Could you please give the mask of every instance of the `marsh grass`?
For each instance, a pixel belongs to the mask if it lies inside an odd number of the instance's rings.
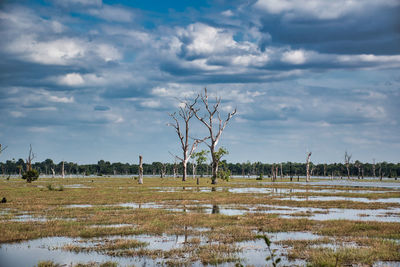
[[[57,179],[40,179],[29,185],[21,180],[0,181],[0,195],[6,197],[8,201],[0,206],[0,243],[13,242],[45,237],[58,236],[93,238],[103,237],[105,241],[109,235],[120,235],[120,239],[104,242],[97,246],[68,245],[64,249],[77,252],[95,250],[107,255],[123,257],[133,257],[142,256],[165,259],[165,264],[176,265],[183,265],[195,262],[214,265],[226,262],[237,263],[241,260],[236,256],[240,250],[234,243],[255,240],[257,231],[269,233],[279,232],[306,231],[325,236],[319,240],[297,241],[282,241],[281,245],[290,246],[289,257],[306,260],[315,266],[327,266],[336,260],[340,265],[351,264],[359,261],[363,264],[370,264],[376,261],[400,261],[398,244],[387,239],[396,240],[400,239],[400,223],[390,223],[374,221],[367,222],[344,220],[318,221],[308,219],[309,212],[293,214],[304,218],[279,218],[279,210],[295,207],[310,207],[326,209],[320,213],[329,213],[329,208],[374,209],[400,207],[400,203],[366,203],[354,201],[299,201],[283,200],[288,194],[279,195],[242,193],[232,193],[227,190],[218,190],[213,192],[209,179],[201,179],[198,187],[191,178],[186,182],[170,178],[145,178],[144,185],[140,186],[132,179],[121,178]],[[147,249],[145,245],[134,239],[124,239],[124,236],[141,234],[156,235],[188,235],[188,240],[184,246],[167,251]],[[313,186],[284,183],[264,185],[248,179],[235,179],[231,183],[220,181],[218,188],[263,187],[289,189],[336,189],[345,190],[350,188],[343,186]],[[364,197],[371,199],[399,197],[400,193],[380,188],[356,188],[360,191],[368,190],[368,193],[358,193],[340,192],[335,193],[297,192],[289,194],[293,196],[329,196]],[[252,206],[254,212],[243,215],[231,216],[220,214],[205,214],[204,205],[222,205],[245,210]],[[185,210],[188,212],[166,210],[162,208],[133,208],[117,206],[122,203],[151,203],[167,208]],[[318,245],[329,244],[338,240],[356,243],[356,247],[318,247]],[[26,214],[49,221],[9,221],[17,216]],[[182,189],[174,192],[159,192],[159,188],[176,187]],[[133,225],[114,228],[105,228],[98,225],[128,224]],[[92,206],[81,208],[67,207],[72,204],[87,204]],[[277,209],[277,214],[266,214],[261,211]],[[210,188],[205,192],[199,192],[199,188]],[[77,184],[82,185],[75,188],[70,187]],[[53,190],[61,187],[61,191]]]

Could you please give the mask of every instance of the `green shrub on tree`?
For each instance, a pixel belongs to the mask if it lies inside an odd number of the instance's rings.
[[[32,160],[33,160],[35,156],[32,150],[32,146],[30,144],[30,148],[29,152],[28,157],[26,160],[26,172],[22,174],[22,179],[26,180],[29,183],[38,179],[39,175],[39,172],[36,170],[32,168]]]

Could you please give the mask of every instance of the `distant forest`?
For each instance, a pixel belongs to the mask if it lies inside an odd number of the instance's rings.
[[[277,176],[291,177],[304,176],[306,171],[306,163],[296,163],[290,162],[269,164],[258,162],[252,163],[248,162],[242,163],[227,163],[225,160],[220,162],[220,168],[226,171],[230,171],[231,175],[242,176],[258,176],[262,175],[266,177],[270,176],[273,168],[277,171]],[[111,163],[107,161],[101,160],[96,164],[80,164],[69,162],[64,162],[64,169],[65,175],[73,174],[74,175],[138,175],[139,164],[119,163]],[[400,163],[376,162],[378,163],[363,163],[356,161],[349,164],[351,177],[382,177],[397,178],[400,174]],[[346,165],[342,163],[320,164],[311,164],[311,172],[312,176],[324,176],[347,177],[347,170]],[[150,164],[143,164],[144,174],[159,176],[163,173],[165,175],[173,175],[175,170],[177,175],[182,175],[182,164],[154,162]],[[26,167],[26,163],[21,158],[17,161],[8,160],[4,163],[0,163],[0,171],[1,175],[14,175],[23,173]],[[33,168],[39,171],[40,174],[52,175],[52,168],[57,176],[62,173],[62,162],[58,163],[54,163],[52,159],[46,159],[45,161],[32,164]],[[211,166],[207,164],[198,165],[196,173],[199,175],[209,175],[211,172]],[[192,175],[192,164],[188,162],[188,174]]]

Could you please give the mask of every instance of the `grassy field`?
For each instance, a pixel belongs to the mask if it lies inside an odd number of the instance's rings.
[[[275,183],[260,183],[254,179],[234,179],[229,182],[220,181],[215,187],[211,186],[210,179],[203,178],[198,186],[192,178],[185,182],[171,178],[145,178],[144,185],[138,185],[134,179],[124,178],[99,178],[54,178],[40,179],[30,184],[18,179],[0,179],[0,197],[6,197],[7,203],[0,203],[0,240],[3,250],[13,243],[48,237],[70,237],[70,241],[51,248],[56,251],[64,251],[78,256],[82,253],[93,253],[112,257],[112,262],[104,262],[105,266],[124,265],[123,259],[138,259],[137,266],[144,259],[166,265],[224,265],[263,266],[272,264],[264,258],[269,255],[268,247],[257,237],[263,233],[272,239],[271,247],[277,249],[277,255],[283,260],[279,265],[343,266],[357,264],[368,266],[377,263],[390,266],[400,265],[400,189],[369,187],[348,187],[345,183],[338,185],[312,185],[292,183],[285,179]],[[357,218],[348,219],[338,215],[338,219],[323,219],[334,211],[347,213],[360,212]],[[42,258],[43,262],[35,262],[40,266],[55,266],[59,263]],[[102,265],[100,257],[97,263],[81,263],[91,266]],[[251,255],[261,256],[256,260],[250,259]],[[170,244],[174,237],[180,241]]]

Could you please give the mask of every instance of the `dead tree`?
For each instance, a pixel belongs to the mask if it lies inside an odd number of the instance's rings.
[[[62,168],[61,172],[62,178],[65,178],[65,172],[64,165],[64,161],[62,161]]]
[[[324,164],[323,166],[324,168],[323,173],[324,171],[324,175],[322,176],[326,177],[327,175],[327,164]]]
[[[307,154],[306,163],[306,182],[309,182],[310,180],[310,159],[312,152],[308,152]]]
[[[55,172],[54,168],[51,168],[52,174],[52,178],[56,177],[55,176]]]
[[[166,165],[163,163],[161,167],[160,174],[160,178],[164,178],[166,174]]]
[[[217,178],[219,161],[215,154],[218,143],[222,133],[230,119],[236,114],[236,109],[228,114],[226,119],[223,121],[221,118],[219,110],[219,106],[221,102],[221,98],[216,96],[216,102],[214,105],[210,106],[208,98],[207,90],[205,87],[204,92],[205,93],[200,95],[201,99],[206,110],[206,115],[202,116],[199,115],[199,109],[191,108],[196,118],[206,126],[209,132],[208,138],[210,139],[210,143],[206,143],[210,150],[212,161],[212,184],[217,184]],[[214,128],[214,123],[215,115],[217,118],[217,128]]]
[[[175,179],[177,175],[177,164],[175,159],[173,167],[173,178]]]
[[[32,160],[34,159],[35,155],[32,150],[32,146],[30,144],[30,148],[29,152],[28,157],[26,160],[26,168],[27,172],[32,170]]]
[[[358,171],[358,179],[360,179],[361,173],[361,163],[358,161],[356,161],[355,164],[354,164]]]
[[[7,147],[8,146],[2,147],[2,144],[0,144],[0,155]]]
[[[194,108],[197,102],[198,96],[194,101],[194,102],[190,104],[186,101],[181,101],[181,105],[178,113],[175,112],[169,115],[175,122],[166,124],[174,128],[178,136],[180,141],[183,154],[182,157],[174,156],[181,161],[183,166],[183,170],[182,181],[186,181],[187,173],[187,164],[191,156],[199,144],[208,138],[200,139],[195,139],[191,145],[189,143],[189,123],[191,119],[195,114],[199,110]],[[178,115],[182,121],[183,119],[183,128],[181,128],[180,120],[178,119]]]
[[[282,163],[280,163],[280,176],[282,180],[283,178],[283,174]]]
[[[372,170],[374,179],[376,176],[376,170],[375,159],[373,159]]]
[[[143,184],[143,162],[142,157],[143,156],[139,155],[139,175],[138,184]]]
[[[345,153],[345,163],[347,171],[348,179],[350,179],[350,164],[352,155],[348,154],[346,150]]]

